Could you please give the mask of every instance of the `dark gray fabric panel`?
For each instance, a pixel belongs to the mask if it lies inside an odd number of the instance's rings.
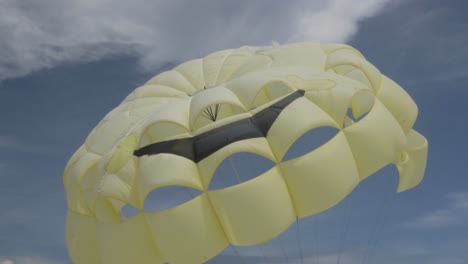
[[[266,108],[249,118],[237,121],[201,134],[191,138],[185,138],[154,143],[146,146],[134,151],[134,155],[138,157],[145,155],[153,155],[163,153],[168,153],[184,157],[196,162],[200,161],[222,148],[237,141],[252,138],[265,137],[272,125],[283,109],[295,100],[303,96],[306,91],[299,90],[294,92],[272,105]]]

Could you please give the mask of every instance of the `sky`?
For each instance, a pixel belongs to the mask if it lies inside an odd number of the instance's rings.
[[[63,170],[69,158],[82,143],[93,127],[134,89],[153,76],[184,61],[201,57],[218,50],[248,45],[269,45],[274,41],[283,44],[300,41],[336,42],[349,44],[361,51],[383,73],[399,83],[412,97],[420,108],[415,128],[429,140],[429,155],[425,178],[419,186],[406,192],[396,194],[397,172],[391,165],[362,182],[340,205],[315,216],[302,220],[273,241],[257,247],[229,248],[209,263],[273,263],[299,263],[298,258],[302,254],[303,263],[462,264],[468,264],[468,177],[466,171],[468,140],[467,109],[468,87],[468,16],[468,3],[463,0],[425,0],[239,1],[178,1],[42,0],[0,0],[0,264],[16,264],[69,263],[65,240],[66,201],[62,181]]]

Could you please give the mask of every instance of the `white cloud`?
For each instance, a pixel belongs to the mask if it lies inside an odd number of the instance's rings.
[[[8,208],[3,210],[1,220],[1,226],[14,225],[14,224],[19,225],[29,225],[33,223],[38,220],[39,216],[37,216],[32,212],[22,208]],[[10,194],[10,198],[12,194],[18,196],[22,196],[23,194],[11,190],[6,188],[0,188],[0,192],[3,194]]]
[[[181,61],[202,56],[219,49],[231,48],[243,45],[269,45],[273,39],[282,42],[308,40],[336,42],[344,42],[356,32],[361,19],[377,14],[388,1],[384,0],[361,0],[358,5],[353,1],[344,0],[296,1],[210,1],[206,0],[196,1],[183,0],[177,1],[148,1],[72,0],[68,1],[54,0],[34,1],[0,0],[0,79],[20,77],[34,71],[55,66],[67,62],[86,62],[117,54],[132,54],[138,56],[142,65],[147,69],[166,62]]]
[[[343,0],[333,0],[324,9],[319,12],[313,9],[305,9],[303,13],[298,20],[299,24],[294,40],[311,39],[326,42],[344,42],[357,32],[358,28],[358,22],[361,20],[374,15],[381,11],[382,9],[389,1],[385,0],[361,0],[357,5],[355,1]]]
[[[402,14],[389,21],[389,24],[399,23],[397,28],[388,34],[392,39],[392,47],[403,52],[400,61],[406,66],[401,68],[402,71],[408,71],[411,67],[411,77],[406,83],[411,86],[418,85],[423,86],[429,84],[450,82],[465,79],[468,68],[466,64],[468,57],[468,45],[464,44],[468,42],[468,36],[465,29],[468,25],[468,21],[463,16],[459,16],[457,5],[447,5],[445,6],[433,5],[422,6],[420,1],[404,1],[395,12]]]
[[[421,216],[411,221],[404,223],[403,226],[407,228],[438,228],[456,226],[466,223],[468,219],[468,193],[453,193],[448,195],[449,203],[447,207],[442,209],[438,209]]]
[[[232,255],[219,257],[216,259],[220,262],[228,264],[233,263],[242,263],[240,262],[249,263],[262,264],[267,262],[273,264],[286,264],[309,263],[336,264],[339,258],[340,263],[359,263],[362,258],[359,254],[351,253],[350,252],[339,254],[323,254],[311,256],[303,256],[301,259],[298,255],[294,256],[289,255],[285,261],[285,256],[281,257],[276,257],[267,255],[258,255],[258,251],[257,254],[247,255],[243,254],[239,256]]]
[[[0,264],[62,264],[66,262],[56,261],[58,260],[43,257],[35,256],[17,256],[19,257],[14,257],[3,259],[3,261],[1,257],[0,258],[1,261]]]
[[[0,148],[17,148],[21,145],[17,138],[13,136],[7,135],[0,135]]]
[[[316,260],[319,263],[326,264],[347,263],[358,263],[358,261],[362,259],[358,255],[349,253],[343,253],[339,255],[337,254],[333,254],[321,255],[317,257],[312,256],[304,259],[303,263],[315,263]],[[339,263],[338,261],[339,258]]]
[[[12,150],[30,154],[36,154],[45,155],[49,157],[57,157],[60,152],[52,147],[48,145],[43,144],[34,142],[34,143],[27,142],[20,138],[16,136],[8,135],[4,135],[0,134],[0,150],[6,149],[7,150]],[[0,162],[0,170],[6,168],[6,163]]]

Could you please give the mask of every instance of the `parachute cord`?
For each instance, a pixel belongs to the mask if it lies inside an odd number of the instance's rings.
[[[302,245],[300,237],[300,229],[299,224],[299,220],[296,216],[296,238],[299,250],[300,258],[300,264],[303,264],[303,254]]]
[[[196,195],[192,194],[191,190],[187,188],[186,191],[189,195],[191,199],[195,198],[195,196]]]
[[[232,168],[237,179],[240,184],[241,182],[240,177],[236,167],[234,163],[231,158],[232,157],[228,157],[228,159]],[[246,263],[245,260],[241,254],[240,256],[240,254],[235,247],[236,246],[231,245],[234,250],[235,253],[237,257],[241,257],[242,261],[244,264]]]
[[[259,248],[262,255],[263,261],[265,264],[269,264],[267,261],[266,256],[263,249],[262,244],[261,246],[260,244],[256,246]]]
[[[344,249],[346,236],[349,229],[350,221],[350,211],[349,213],[350,208],[349,203],[350,205],[350,197],[348,197],[348,199],[344,202],[345,204],[343,220],[344,224],[343,223],[344,228],[341,233],[339,237],[339,245],[337,262],[335,263],[339,264],[341,259],[342,254]]]
[[[390,202],[395,198],[396,194],[396,192],[392,192],[386,199],[385,204],[386,210],[383,210],[381,219],[382,219],[381,223],[380,224],[376,229],[376,234],[382,234],[384,229],[386,225],[386,221],[389,215],[391,214],[393,206],[391,205],[395,204]],[[380,240],[379,241],[379,236],[375,235],[374,240],[374,241],[371,245],[370,251],[367,256],[366,263],[369,263],[373,254],[375,251]]]
[[[319,247],[320,245],[318,241],[319,241],[318,236],[319,238],[319,222],[317,217],[315,220],[316,221],[315,226],[315,232],[317,239],[317,243],[315,245],[316,254],[315,255],[316,263],[319,264],[320,264],[320,258],[319,251],[320,253]]]
[[[228,157],[228,159],[232,168],[237,179],[240,184],[241,182],[241,180],[237,169],[234,163],[231,158],[232,157]],[[264,263],[269,263],[266,261],[266,257],[261,246],[259,245],[257,245],[257,249],[258,247],[262,255]]]
[[[369,256],[371,253],[371,248],[373,248],[373,241],[377,239],[376,238],[377,232],[380,226],[384,224],[385,210],[390,200],[391,195],[387,195],[383,194],[382,200],[380,204],[382,205],[380,208],[379,213],[376,218],[375,222],[371,231],[370,232],[368,239],[367,244],[365,251],[363,255],[362,264],[368,263]],[[387,187],[390,184],[386,184]],[[391,178],[387,176],[389,179]]]
[[[228,157],[228,159],[232,168],[239,183],[241,183],[240,177],[238,172],[235,166],[233,161],[232,161],[231,157]]]
[[[311,245],[311,251],[312,259],[311,263],[317,263],[316,260],[317,256],[316,243],[315,241],[317,241],[315,229],[316,229],[316,218],[313,218],[312,221],[311,230],[312,234]],[[312,217],[314,217],[313,215]]]
[[[204,109],[201,115],[206,118],[214,122],[217,120],[219,111],[220,109],[220,104],[216,104],[214,109],[213,110],[212,106],[208,106],[208,107]]]
[[[286,261],[286,263],[289,263],[289,258],[284,248],[283,241],[283,239],[280,235],[279,239],[280,245],[282,252],[283,255]]]
[[[316,263],[315,260],[315,254],[316,256],[315,247],[315,239],[316,241],[315,234],[315,218],[311,218],[311,223],[310,228],[312,235],[312,239],[310,241],[310,250],[311,258],[310,263]]]
[[[216,104],[215,109],[215,120],[217,120],[220,107],[220,104]]]
[[[248,262],[246,262],[244,257],[239,253],[234,245],[230,244],[230,245],[234,252],[237,258],[242,260],[242,263],[246,264]]]

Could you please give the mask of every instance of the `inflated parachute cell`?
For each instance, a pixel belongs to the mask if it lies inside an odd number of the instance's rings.
[[[382,74],[356,50],[349,46],[338,44],[298,43],[271,47],[244,47],[216,52],[200,59],[190,61],[156,76],[130,94],[119,106],[104,117],[73,156],[65,169],[64,182],[68,200],[67,241],[71,260],[79,264],[160,263],[202,263],[215,256],[229,245],[254,245],[273,239],[298,219],[321,212],[339,203],[364,179],[389,164],[396,164],[400,177],[398,191],[405,191],[419,184],[423,177],[427,155],[427,140],[412,128],[417,116],[417,106],[400,86]],[[213,188],[210,184],[219,165],[235,154],[246,152],[270,161],[272,165],[255,177],[227,187]],[[284,158],[292,145],[304,134],[326,126],[337,132],[325,143],[309,152],[290,158]],[[191,196],[172,207],[156,211],[148,210],[148,194],[174,187],[184,187]],[[126,207],[134,208],[131,216],[122,213]]]

